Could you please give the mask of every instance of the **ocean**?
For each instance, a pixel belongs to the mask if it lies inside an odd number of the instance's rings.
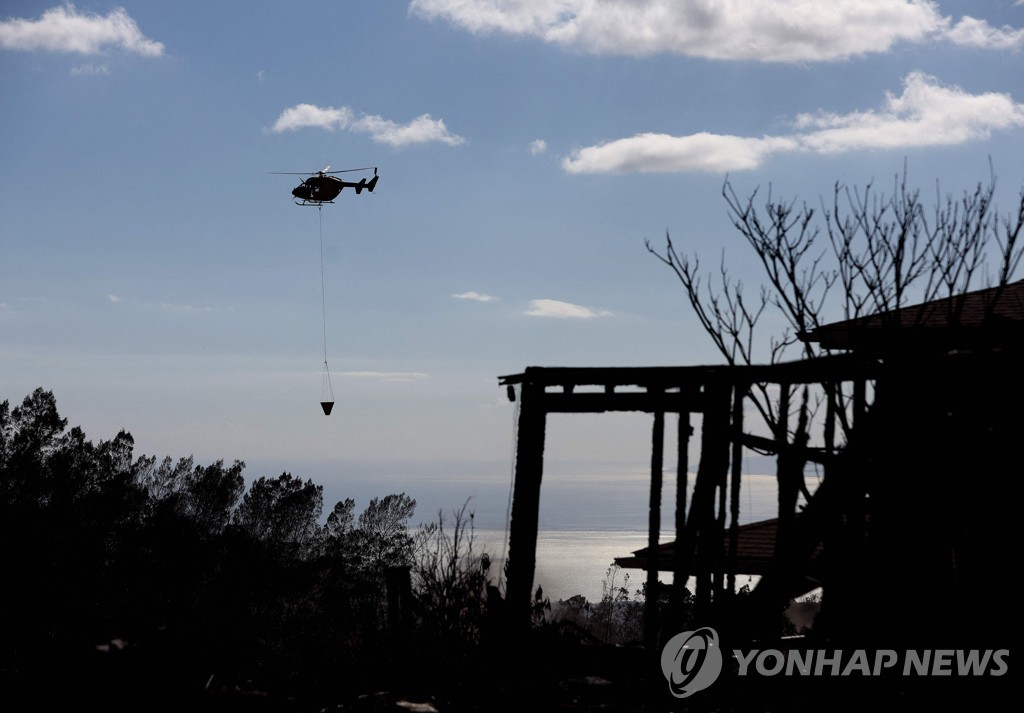
[[[534,590],[539,585],[552,603],[580,594],[592,602],[601,599],[613,558],[627,556],[647,545],[650,473],[648,465],[629,462],[552,461],[546,462],[542,484]],[[324,484],[324,517],[337,501],[350,497],[355,499],[357,514],[371,499],[402,491],[417,500],[417,508],[411,528],[443,519],[448,528],[461,508],[473,516],[474,550],[489,553],[494,583],[499,584],[507,548],[512,472],[507,462],[474,462],[336,461],[329,464],[306,464],[293,474]],[[740,495],[740,525],[776,516],[777,492],[773,461],[756,457],[745,460]],[[662,493],[661,542],[673,541],[676,471],[666,466]],[[647,578],[643,570],[619,570],[614,586],[626,586],[632,597]],[[692,493],[695,467],[690,466],[688,477],[688,503]],[[258,464],[258,475],[275,472],[275,465]],[[671,574],[662,572],[661,581],[671,582]],[[809,487],[816,487],[810,473]],[[740,578],[738,586],[749,582]]]
[[[627,556],[648,545],[649,473],[643,468],[624,468],[621,464],[565,466],[546,470],[542,487],[534,583],[552,603],[580,594],[590,601],[600,600],[607,588],[625,586],[632,599],[646,580],[646,571],[637,569],[611,571],[615,558]],[[491,570],[497,579],[502,573],[508,542],[508,493],[506,488],[502,513],[492,506],[496,500],[483,494],[468,500],[468,510],[474,511],[474,549],[486,551],[493,562]],[[775,517],[777,510],[776,476],[751,474],[742,477],[739,524]],[[674,541],[675,475],[666,472],[662,498],[660,542]],[[738,578],[737,585],[754,584],[756,579]],[[661,573],[660,578],[665,584],[672,581],[671,573]],[[688,500],[692,495],[694,474],[690,472]]]
[[[647,533],[639,530],[547,530],[538,531],[537,555],[533,589],[542,588],[544,594],[553,604],[579,594],[592,602],[600,600],[606,590],[625,586],[632,600],[647,578],[644,570],[622,569],[611,571],[614,558],[628,555],[647,546]],[[504,563],[503,557],[504,531],[494,530],[477,531],[474,540],[489,554],[495,552],[493,570],[500,574]],[[663,573],[660,580],[667,583],[672,582],[671,573]],[[663,542],[675,538],[669,533],[664,533]]]

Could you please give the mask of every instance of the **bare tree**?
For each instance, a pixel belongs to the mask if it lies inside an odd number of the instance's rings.
[[[995,203],[996,179],[990,168],[990,180],[957,198],[936,186],[935,206],[929,212],[919,190],[908,187],[906,165],[902,174],[895,177],[891,194],[880,190],[871,182],[859,189],[835,183],[830,202],[822,198],[819,208],[775,198],[770,189],[762,207],[758,204],[758,189],[741,199],[727,177],[722,190],[732,223],[760,262],[766,281],[753,298],[748,297],[743,284],[730,275],[723,258],[717,274],[702,275],[700,257],[681,254],[668,234],[660,251],[647,240],[646,249],[675,272],[700,323],[729,365],[753,364],[764,359],[755,351],[758,344],[768,344],[768,362],[779,363],[797,350],[804,359],[826,355],[829,350],[802,338],[828,321],[884,313],[895,316],[910,303],[949,298],[951,324],[957,320],[958,298],[977,287],[1003,287],[1011,281],[1024,255],[1021,234],[1024,227],[1024,188],[1021,192],[1015,211],[1001,216]],[[767,426],[774,432],[787,414],[779,414],[780,397],[771,397],[765,386],[753,385],[752,397]],[[758,328],[770,308],[780,315],[787,325],[783,333],[760,341]],[[988,254],[995,248],[995,260]]]
[[[727,270],[724,254],[717,272],[703,273],[699,256],[681,254],[668,234],[661,250],[646,242],[648,250],[675,273],[700,324],[730,367],[798,359],[811,361],[836,356],[826,343],[808,337],[828,323],[874,316],[888,327],[914,326],[925,310],[906,309],[911,305],[942,300],[948,325],[957,326],[966,294],[980,288],[995,288],[997,295],[1011,281],[1024,256],[1021,234],[1024,223],[1024,189],[1014,211],[1001,216],[995,204],[996,176],[955,198],[936,187],[934,208],[928,208],[919,191],[908,186],[905,166],[888,194],[871,183],[858,189],[835,183],[830,199],[821,199],[819,207],[773,197],[770,186],[767,198],[760,204],[757,190],[741,199],[727,177],[722,190],[731,222],[759,262],[765,282],[752,295]],[[830,535],[840,548],[862,546],[869,485],[855,453],[841,462],[835,456],[848,449],[861,416],[870,410],[879,388],[867,369],[857,369],[855,377],[833,369],[818,383],[795,388],[790,382],[737,384],[733,397],[733,475],[730,536],[735,544],[739,516],[737,464],[743,449],[777,457],[778,521],[771,585],[758,588],[758,601],[765,611],[789,595],[787,581],[796,583],[805,554],[808,558],[822,535],[821,513],[842,510],[843,536]],[[834,482],[827,499],[818,498],[819,488],[809,484],[807,463],[811,460],[833,467],[838,479],[822,476],[818,483]],[[750,435],[757,423],[743,424],[743,406],[748,405],[759,414],[768,437]],[[783,332],[762,337],[769,314],[783,319]],[[725,480],[720,481],[717,528],[725,526]],[[796,517],[801,494],[814,517]],[[897,428],[891,414],[887,428]]]

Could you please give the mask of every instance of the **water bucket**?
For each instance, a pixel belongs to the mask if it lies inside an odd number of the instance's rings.
[[[334,403],[333,401],[322,401],[321,406],[325,415],[330,415],[333,407]]]

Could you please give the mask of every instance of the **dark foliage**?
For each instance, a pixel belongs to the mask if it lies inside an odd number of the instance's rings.
[[[404,493],[373,499],[357,519],[353,499],[337,503],[321,526],[322,487],[289,474],[254,479],[246,491],[242,461],[198,465],[190,458],[134,457],[134,438],[124,430],[108,441],[93,442],[59,415],[54,394],[39,388],[12,409],[7,401],[0,403],[0,533],[6,546],[0,602],[5,619],[0,647],[0,683],[8,696],[24,694],[44,705],[48,698],[119,701],[132,710],[184,707],[223,694],[330,700],[383,685],[394,660],[395,636],[412,635],[402,626],[416,623],[388,618],[388,600],[413,597],[409,574],[414,564],[414,540],[408,526],[417,503]]]

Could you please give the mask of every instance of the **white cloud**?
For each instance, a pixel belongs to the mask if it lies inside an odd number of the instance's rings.
[[[1024,45],[1024,29],[1016,29],[1006,26],[999,28],[992,27],[986,21],[968,17],[964,17],[946,33],[947,38],[955,44],[980,48],[1003,49],[1017,49]]]
[[[523,313],[530,316],[564,318],[582,318],[586,319],[598,317],[613,316],[611,312],[603,310],[594,310],[590,308],[558,300],[546,299],[536,299],[530,301],[531,308]]]
[[[531,155],[535,156],[544,153],[547,149],[547,145],[545,141],[540,139],[532,141],[529,148]]]
[[[368,371],[345,371],[337,375],[352,378],[369,379],[385,381],[394,381],[405,382],[416,381],[428,378],[428,374],[417,372],[390,372]]]
[[[109,47],[116,47],[131,53],[147,56],[161,56],[164,52],[164,44],[146,38],[133,20],[123,8],[116,8],[105,16],[89,13],[79,13],[72,3],[46,10],[38,20],[12,19],[0,21],[0,48],[15,50],[65,52],[85,54],[97,54]]]
[[[452,296],[457,299],[484,302],[488,302],[497,301],[498,298],[490,295],[473,291],[468,291],[466,292],[453,294]]]
[[[800,137],[800,144],[816,152],[830,154],[863,149],[901,148],[959,144],[988,137],[993,130],[1024,127],[1024,104],[1015,103],[1009,95],[996,93],[968,94],[958,87],[943,86],[933,77],[915,71],[904,80],[903,93],[899,96],[888,94],[884,107],[878,111],[857,112],[842,116],[829,114],[802,115],[797,118],[797,127],[818,129]]]
[[[98,65],[87,63],[71,69],[69,73],[73,76],[105,76],[110,74],[108,67],[104,64]]]
[[[261,82],[265,81],[266,75],[266,74],[265,70],[259,70],[257,73],[257,79],[260,83]]]
[[[798,132],[786,136],[744,137],[703,133],[680,136],[647,133],[579,149],[562,161],[565,172],[581,174],[709,171],[719,173],[757,168],[772,153],[807,151],[822,154],[833,154],[856,150],[895,149],[959,144],[988,138],[993,131],[1024,128],[1024,104],[1015,103],[1010,95],[997,93],[969,94],[959,87],[942,85],[934,77],[916,71],[905,78],[901,95],[888,94],[882,108],[840,115],[824,112],[798,115],[793,123]]]
[[[475,34],[495,32],[536,37],[550,43],[597,54],[636,55],[671,53],[717,60],[750,60],[770,62],[830,61],[886,51],[901,42],[917,43],[971,35],[976,46],[999,49],[1022,43],[1011,28],[988,28],[976,35],[958,24],[951,31],[952,19],[941,14],[936,3],[917,0],[735,0],[729,3],[704,0],[459,0],[411,0],[408,12],[425,19],[446,21]]]
[[[108,300],[113,303],[118,303],[122,301],[122,299],[119,295],[113,294],[109,294],[108,296]]]
[[[577,150],[561,163],[567,173],[636,173],[706,171],[718,173],[736,170],[746,170],[758,167],[766,156],[774,152],[796,150],[800,144],[792,138],[779,137],[748,138],[703,132],[686,136],[646,133]]]
[[[424,114],[403,125],[377,116],[365,116],[353,122],[351,129],[355,131],[369,133],[374,141],[399,147],[411,144],[434,142],[441,142],[452,146],[464,143],[465,138],[450,133],[441,119],[434,120],[429,114]]]
[[[273,125],[272,131],[279,133],[286,131],[294,131],[306,128],[320,128],[330,131],[337,129],[346,129],[350,126],[353,115],[352,110],[347,107],[336,108],[332,107],[323,108],[307,103],[302,103],[284,110]]]
[[[462,144],[466,139],[449,132],[442,119],[435,120],[428,114],[423,114],[405,125],[373,115],[364,115],[358,118],[350,107],[319,107],[313,104],[303,103],[284,110],[271,128],[272,132],[279,133],[307,128],[320,128],[328,131],[345,130],[361,133],[368,133],[375,142],[398,147],[419,143],[438,142],[454,145]]]

